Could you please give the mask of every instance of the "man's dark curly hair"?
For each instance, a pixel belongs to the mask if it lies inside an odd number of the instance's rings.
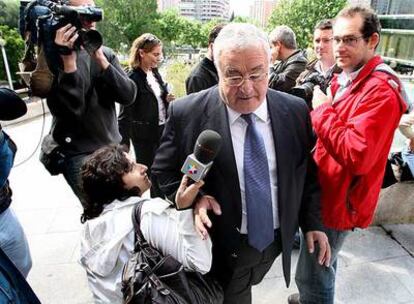
[[[132,171],[134,166],[126,156],[123,148],[119,145],[108,145],[96,151],[87,158],[81,169],[81,174],[83,189],[87,200],[84,207],[84,212],[81,217],[82,224],[88,220],[99,216],[103,210],[104,206],[116,199],[123,200],[133,195],[140,196],[142,191],[137,187],[128,190],[124,188],[124,183],[122,179],[123,175]]]

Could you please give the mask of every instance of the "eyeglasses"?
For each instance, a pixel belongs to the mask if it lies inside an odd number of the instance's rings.
[[[342,42],[347,46],[354,46],[356,45],[358,40],[360,39],[364,39],[366,38],[362,35],[363,36],[357,36],[359,37],[353,36],[347,36],[341,37],[337,36],[333,37],[334,42],[335,44],[339,44]]]
[[[264,79],[268,74],[267,72],[263,72],[259,73],[255,73],[245,76],[236,76],[226,77],[224,78],[224,82],[228,85],[232,87],[237,87],[242,85],[246,79],[247,79],[253,82],[258,82]]]

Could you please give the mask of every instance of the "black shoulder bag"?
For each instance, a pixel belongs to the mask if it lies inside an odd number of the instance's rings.
[[[41,148],[39,156],[40,161],[51,175],[57,175],[63,172],[63,169],[65,158],[66,157],[58,143],[53,138],[52,134],[47,134],[43,139],[41,144]]]
[[[163,304],[177,303],[182,304],[218,304],[223,302],[223,293],[219,284],[208,277],[204,276],[197,272],[189,272],[185,271],[183,265],[176,260],[170,255],[163,256],[160,252],[150,246],[143,236],[140,227],[140,217],[142,206],[145,201],[142,201],[133,208],[132,219],[136,235],[136,239],[134,252],[129,261],[125,264],[122,275],[122,291],[125,304],[148,304],[152,303]]]

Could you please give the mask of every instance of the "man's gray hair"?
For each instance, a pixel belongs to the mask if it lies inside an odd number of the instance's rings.
[[[216,39],[214,43],[213,52],[213,56],[215,65],[218,70],[221,70],[220,61],[220,56],[223,51],[234,50],[241,50],[246,49],[250,47],[259,48],[263,48],[270,63],[270,53],[269,42],[266,34],[261,30],[255,26],[251,24],[245,23],[231,23],[223,27]]]
[[[276,42],[279,42],[283,44],[286,48],[291,49],[297,49],[296,36],[295,34],[291,28],[285,25],[280,25],[282,26],[277,26],[269,35],[269,39],[272,44],[276,44]]]

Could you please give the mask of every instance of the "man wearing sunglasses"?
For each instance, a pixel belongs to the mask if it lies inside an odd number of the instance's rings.
[[[99,148],[112,143],[119,143],[121,139],[118,129],[115,107],[115,102],[122,104],[129,104],[134,101],[137,89],[133,81],[129,79],[119,63],[117,58],[111,49],[101,46],[94,52],[88,52],[84,48],[76,49],[75,42],[79,37],[78,30],[70,23],[56,30],[55,44],[66,48],[70,51],[60,55],[62,65],[56,78],[55,85],[47,99],[48,106],[53,116],[53,121],[51,131],[53,138],[59,145],[65,157],[62,172],[67,182],[83,204],[85,200],[81,187],[80,168],[85,158]],[[94,0],[69,0],[69,6],[94,6]],[[95,22],[81,20],[83,29],[95,29]]]
[[[192,153],[197,137],[203,130],[210,129],[219,133],[223,139],[223,144],[205,180],[204,192],[196,200],[194,207],[196,228],[202,238],[211,237],[213,244],[213,255],[212,274],[222,284],[224,292],[224,303],[252,304],[251,288],[262,280],[279,254],[283,255],[283,268],[286,284],[290,283],[290,262],[294,234],[299,224],[306,235],[309,250],[313,251],[315,247],[320,248],[318,257],[320,264],[329,264],[330,250],[326,236],[320,229],[319,193],[314,163],[310,153],[312,132],[307,106],[300,98],[268,88],[268,72],[270,60],[269,42],[265,34],[253,25],[233,23],[225,26],[215,40],[214,58],[219,78],[218,86],[193,94],[171,103],[169,109],[169,117],[152,169],[161,189],[172,201],[181,179],[180,169],[187,156]]]
[[[316,257],[301,248],[296,274],[296,281],[300,294],[289,297],[289,303],[305,303],[334,304],[335,280],[337,257],[347,235],[355,228],[366,228],[372,221],[383,179],[387,157],[395,130],[402,114],[407,109],[401,94],[401,87],[399,81],[389,68],[385,73],[386,67],[380,57],[374,54],[380,40],[380,25],[377,15],[370,9],[358,6],[344,8],[336,18],[333,29],[333,45],[336,64],[344,71],[333,79],[329,94],[324,95],[318,87],[314,88],[312,123],[318,138],[313,156],[318,166],[318,172],[321,189],[321,203],[323,223],[332,249],[332,257],[330,266],[321,266],[316,263]]]

